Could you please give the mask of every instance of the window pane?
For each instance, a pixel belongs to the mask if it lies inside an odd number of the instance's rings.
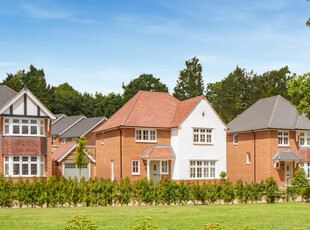
[[[37,161],[37,157],[35,156],[31,156],[31,161]]]
[[[44,174],[44,164],[40,164],[40,175],[43,176]]]
[[[5,164],[5,170],[4,168],[5,175],[9,175],[9,164]]]
[[[141,140],[141,135],[142,131],[140,130],[136,130],[136,138],[137,140]]]
[[[13,159],[13,161],[19,161],[19,156],[14,156]]]
[[[28,156],[23,156],[22,159],[22,161],[28,161]]]
[[[9,157],[7,156],[4,157],[5,161],[9,161]]]
[[[28,175],[28,164],[22,164],[22,175]]]
[[[31,164],[31,175],[37,175],[37,164]]]
[[[19,125],[13,125],[13,134],[18,134],[21,132],[19,131],[20,129]]]
[[[37,120],[31,120],[31,124],[37,124]]]
[[[191,178],[195,178],[195,168],[190,168],[190,176]]]
[[[5,125],[5,134],[9,134],[9,125]]]
[[[149,134],[148,130],[143,130],[143,139],[145,140],[149,140]]]
[[[35,134],[33,135],[37,134],[37,126],[31,126],[31,134]]]
[[[209,178],[209,168],[204,168],[204,178]]]
[[[200,142],[204,143],[205,141],[205,135],[203,134],[201,134],[200,138]]]
[[[40,135],[43,135],[44,134],[44,130],[43,126],[40,126]],[[75,139],[75,141],[76,141],[76,140]]]
[[[22,124],[28,124],[28,120],[22,120]]]
[[[19,175],[20,173],[20,165],[18,164],[13,164],[13,175]]]
[[[22,134],[28,134],[28,126],[22,126]]]
[[[19,119],[13,119],[13,123],[18,124],[19,123]]]
[[[197,168],[197,178],[202,178],[202,168]]]
[[[5,119],[5,123],[9,123],[9,119]]]

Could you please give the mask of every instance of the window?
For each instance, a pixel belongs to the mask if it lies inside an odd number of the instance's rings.
[[[44,156],[5,156],[4,159],[4,168],[5,176],[22,176],[26,177],[33,176],[44,176]]]
[[[310,132],[301,132],[299,136],[299,146],[303,147],[304,146],[310,146]]]
[[[161,161],[161,174],[168,174],[168,161]]]
[[[136,141],[139,142],[156,142],[156,130],[148,129],[136,129]]]
[[[67,138],[63,138],[62,140],[62,144],[66,144],[67,142]]]
[[[198,128],[194,128],[194,143],[199,143],[212,144],[212,129]]]
[[[139,165],[140,161],[138,160],[132,160],[131,162],[132,166],[131,164],[132,171],[132,175],[139,175],[140,173],[140,169]]]
[[[300,164],[300,168],[301,166],[304,170],[307,178],[310,179],[310,162],[303,162],[301,163]]]
[[[216,161],[205,161],[199,160],[197,161],[190,161],[190,178],[193,179],[214,179],[215,177],[215,171]]]
[[[77,138],[72,138],[72,142],[77,142]]]
[[[287,131],[279,131],[278,134],[278,146],[289,146],[289,132]]]
[[[102,133],[101,140],[101,144],[104,144],[104,133]]]
[[[247,159],[246,163],[249,164],[251,163],[251,153],[249,152],[247,152]]]
[[[9,118],[5,119],[4,120],[4,135],[20,135],[39,136],[43,136],[44,134],[44,120],[27,119],[13,118],[15,119]]]
[[[233,141],[234,145],[238,145],[238,135],[233,135]]]
[[[54,135],[52,138],[52,143],[55,143],[56,141],[56,137]]]
[[[65,163],[65,168],[74,168],[72,169],[76,168],[76,165],[74,163]]]

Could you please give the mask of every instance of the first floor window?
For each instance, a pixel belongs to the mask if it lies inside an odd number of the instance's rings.
[[[4,170],[5,176],[44,176],[44,156],[4,156]]]
[[[40,136],[44,136],[44,120],[40,119],[36,119],[16,118],[7,118],[5,119],[4,120],[4,134],[7,135],[21,135]]]
[[[301,132],[299,135],[299,146],[310,146],[310,132]]]
[[[161,161],[161,174],[168,174],[168,161]]]
[[[234,145],[238,145],[238,135],[233,135],[233,141]]]
[[[67,142],[67,138],[63,138],[62,140],[62,144],[66,144]]]
[[[246,163],[249,164],[251,163],[251,153],[249,152],[247,152],[247,159]]]
[[[309,179],[310,179],[310,162],[302,162],[301,164],[300,162],[300,167],[302,167],[304,169],[306,177]]]
[[[194,128],[194,132],[193,141],[195,143],[200,143],[211,144],[212,142],[212,129],[198,128]]]
[[[136,141],[138,141],[155,142],[156,140],[156,130],[150,129],[136,129]]]
[[[193,179],[214,179],[215,177],[215,173],[216,161],[194,160],[196,161],[190,161],[190,178]]]
[[[72,142],[77,142],[77,138],[72,138]]]
[[[131,164],[132,171],[132,175],[139,175],[140,173],[140,169],[139,165],[140,161],[138,160],[132,160],[131,162],[132,166]]]
[[[287,131],[279,131],[278,134],[278,145],[281,146],[289,146],[289,132]]]

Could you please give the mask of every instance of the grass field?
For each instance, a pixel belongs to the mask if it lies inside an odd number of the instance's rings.
[[[34,208],[25,208],[21,209],[17,208],[11,209],[5,208],[0,210],[0,229],[63,229],[70,218],[75,214],[85,214],[87,218],[96,223],[99,229],[128,229],[135,219],[144,216],[149,216],[153,218],[153,223],[159,224],[162,229],[203,229],[202,225],[206,223],[220,223],[225,228],[234,226],[240,228],[246,224],[249,224],[260,229],[292,229],[295,227],[301,227],[305,229],[310,229],[310,203],[277,203],[275,204],[249,204],[227,205],[167,206],[102,207],[94,207]]]

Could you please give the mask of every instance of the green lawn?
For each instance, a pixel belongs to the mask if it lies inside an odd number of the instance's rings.
[[[149,216],[153,218],[153,223],[159,224],[162,229],[203,229],[202,225],[206,223],[221,223],[225,228],[234,226],[241,228],[244,224],[249,224],[260,229],[292,229],[295,227],[301,227],[305,229],[310,229],[310,203],[277,203],[275,204],[248,204],[228,205],[164,206],[118,207],[82,207],[70,208],[66,207],[62,208],[12,208],[10,209],[6,208],[0,209],[0,229],[63,229],[69,219],[75,214],[84,214],[89,219],[97,224],[100,229],[128,229],[134,219],[144,216]]]

